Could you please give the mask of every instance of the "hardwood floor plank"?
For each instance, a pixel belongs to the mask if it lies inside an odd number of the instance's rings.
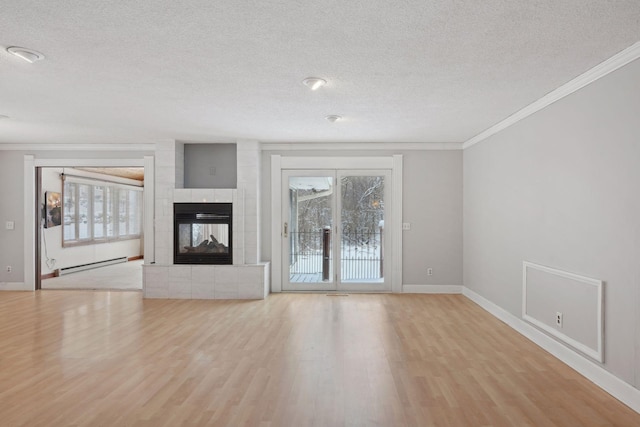
[[[316,426],[618,426],[640,425],[639,415],[460,295],[432,295],[352,294],[347,298],[330,298],[321,294],[276,294],[263,301],[143,300],[139,294],[126,292],[44,291],[37,292],[0,292],[0,424],[16,426]]]

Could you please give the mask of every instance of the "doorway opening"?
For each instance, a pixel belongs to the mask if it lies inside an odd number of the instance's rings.
[[[326,290],[347,291],[386,292],[391,291],[391,280],[387,274],[391,251],[392,231],[384,228],[391,215],[391,170],[359,170],[282,170],[283,254],[282,278],[283,290],[292,291]]]
[[[144,254],[143,213],[144,167],[37,167],[37,192],[36,289],[65,289],[142,290],[142,267]]]

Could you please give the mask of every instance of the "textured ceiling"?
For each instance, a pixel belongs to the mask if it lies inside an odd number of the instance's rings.
[[[640,40],[640,0],[500,0],[467,1],[369,0],[306,2],[255,0],[231,1],[193,0],[82,1],[0,0],[0,114],[11,118],[0,120],[0,142],[11,143],[145,143],[167,138],[194,141],[232,141],[238,139],[285,142],[463,142],[618,52]],[[31,65],[7,53],[4,48],[14,45],[35,49],[45,54],[47,59]],[[330,83],[313,93],[300,83],[307,76],[322,76]],[[341,114],[345,120],[332,124],[323,118],[329,114]]]

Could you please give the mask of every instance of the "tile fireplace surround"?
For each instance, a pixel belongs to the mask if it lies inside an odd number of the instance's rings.
[[[270,276],[269,263],[259,263],[259,208],[260,148],[258,142],[250,141],[237,143],[237,189],[184,189],[184,144],[177,142],[165,142],[156,144],[155,171],[155,263],[143,265],[143,286],[145,298],[216,299],[265,299],[269,292]],[[173,203],[233,203],[233,265],[173,265]]]

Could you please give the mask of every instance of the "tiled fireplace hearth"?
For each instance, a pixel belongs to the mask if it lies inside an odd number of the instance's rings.
[[[260,154],[259,142],[237,143],[237,188],[227,189],[184,188],[184,144],[177,142],[158,143],[156,147],[155,170],[155,263],[143,265],[144,298],[221,299],[263,299],[268,295],[270,278],[269,263],[259,263],[259,202],[259,176]],[[230,204],[232,213],[231,254],[232,264],[183,264],[174,260],[174,205],[197,204]]]

